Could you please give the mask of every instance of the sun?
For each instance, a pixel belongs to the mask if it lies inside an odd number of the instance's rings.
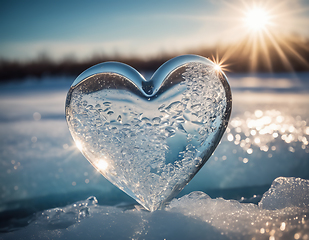
[[[265,29],[269,23],[269,21],[270,17],[268,13],[265,9],[257,7],[256,7],[249,10],[248,11],[245,15],[244,22],[245,20],[245,24],[250,28],[248,29],[255,31],[259,31]]]
[[[232,47],[223,47],[218,51],[220,56],[220,62],[218,56],[213,58],[214,68],[217,72],[220,66],[222,71],[222,63],[232,65],[237,64],[237,67],[247,69],[253,72],[258,71],[271,71],[282,66],[287,70],[294,71],[294,62],[296,61],[305,66],[309,66],[308,60],[302,55],[298,46],[297,42],[301,41],[301,38],[293,35],[294,29],[297,34],[299,28],[305,25],[307,18],[303,18],[304,13],[309,10],[294,6],[294,1],[282,0],[284,1],[270,0],[252,0],[248,1],[242,0],[234,0],[232,5],[231,1],[225,1],[226,6],[228,6],[228,12],[223,12],[226,16],[225,21],[230,24],[226,34],[226,39],[230,41],[235,41],[231,45]],[[242,67],[239,63],[243,63]]]

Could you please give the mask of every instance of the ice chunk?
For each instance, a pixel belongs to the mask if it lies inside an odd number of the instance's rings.
[[[271,239],[309,239],[309,209],[307,196],[309,188],[308,180],[281,177],[274,181],[269,191],[265,193],[259,206],[251,203],[241,203],[235,200],[226,200],[222,198],[212,199],[206,194],[202,192],[193,192],[178,199],[174,199],[165,209],[151,212],[142,209],[140,205],[136,206],[116,207],[98,205],[93,197],[66,207],[47,210],[40,214],[26,227],[14,232],[10,232],[0,235],[0,239],[87,239],[175,239],[179,240],[184,239]],[[266,209],[264,208],[277,205],[275,210]],[[272,205],[267,205],[267,200],[271,200]],[[292,198],[296,197],[297,201],[291,202]]]
[[[265,192],[259,204],[259,208],[271,210],[280,209],[288,207],[309,207],[309,180],[305,180],[300,178],[288,177],[290,178],[283,177],[279,177],[274,180],[269,190]]]
[[[231,110],[231,94],[226,76],[213,69],[214,65],[207,59],[196,56],[189,56],[175,58],[163,65],[147,83],[134,69],[126,65],[118,63],[102,63],[87,70],[77,78],[68,92],[66,106],[66,117],[71,134],[81,152],[89,161],[103,176],[146,208],[152,211],[160,208],[168,201],[179,193],[201,168],[211,155],[218,144],[227,126]],[[170,72],[165,76],[162,69]],[[106,108],[100,108],[107,102]]]
[[[81,221],[81,220],[90,216],[90,208],[95,208],[98,202],[95,197],[91,196],[84,201],[80,201],[66,207],[62,208],[56,208],[48,210],[43,211],[42,213],[38,214],[35,224],[40,226],[44,229],[52,230],[59,229],[64,229],[76,223]]]
[[[199,192],[194,192],[179,199],[174,199],[170,204],[166,211],[177,212],[196,220],[203,222],[208,225],[208,224],[219,231],[222,235],[220,239],[226,239],[226,237],[233,239],[245,239],[249,236],[254,236],[257,226],[254,226],[257,217],[262,217],[263,221],[270,221],[270,216],[264,216],[264,213],[261,213],[257,205],[241,203],[235,200],[227,200],[220,198],[212,199],[205,194],[204,195]]]

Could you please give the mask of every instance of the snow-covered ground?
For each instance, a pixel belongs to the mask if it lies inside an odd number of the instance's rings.
[[[52,234],[56,237],[79,233],[88,228],[95,221],[99,221],[93,236],[105,235],[105,239],[116,239],[119,233],[120,239],[127,237],[144,239],[147,233],[150,239],[166,238],[171,239],[189,238],[185,234],[195,233],[195,239],[204,239],[205,234],[210,233],[213,239],[239,238],[244,239],[248,236],[269,239],[273,236],[283,236],[288,225],[294,226],[287,236],[292,236],[297,239],[308,237],[308,201],[301,197],[297,198],[299,202],[305,201],[306,206],[298,206],[294,216],[291,210],[278,210],[271,212],[265,204],[265,197],[259,205],[248,205],[242,202],[258,202],[262,194],[269,188],[272,181],[278,177],[298,177],[309,180],[309,73],[296,74],[228,75],[233,93],[233,108],[229,126],[219,146],[205,165],[179,196],[195,191],[202,191],[213,197],[221,196],[227,199],[235,199],[239,202],[216,199],[187,195],[179,200],[174,200],[167,210],[151,214],[147,212],[134,210],[123,211],[124,207],[118,208],[112,206],[116,205],[135,204],[132,200],[106,180],[95,170],[79,152],[70,136],[64,115],[64,105],[67,92],[74,78],[46,78],[41,81],[29,80],[23,83],[12,83],[0,86],[0,226],[5,225],[5,229],[9,229],[8,224],[1,224],[5,218],[21,217],[37,211],[73,203],[93,195],[99,200],[99,204],[108,206],[94,206],[90,208],[91,216],[80,222],[74,220],[67,230],[61,230],[65,224],[55,224],[51,227],[40,217],[35,218],[38,224],[33,223],[28,226],[13,233],[16,238],[26,232],[36,231],[35,239],[39,239],[40,234]],[[66,216],[51,210],[51,214],[61,221],[66,221]],[[117,233],[115,229],[123,225],[123,232]],[[240,211],[239,218],[232,218],[236,211]],[[276,235],[272,230],[271,224],[276,224]],[[189,222],[193,228],[181,228]],[[11,235],[5,234],[0,236],[9,239]],[[99,226],[106,230],[99,233]],[[162,238],[159,231],[166,233]],[[286,209],[284,204],[278,209]],[[158,225],[159,220],[167,219]],[[281,226],[281,222],[285,222],[285,227]],[[247,234],[240,235],[241,230]],[[252,227],[248,219],[252,219]],[[305,188],[308,194],[308,184]],[[292,219],[297,216],[298,221]]]
[[[174,200],[163,210],[159,210],[151,213],[142,209],[138,206],[120,206],[116,207],[106,206],[98,206],[96,197],[90,197],[86,200],[77,202],[62,208],[56,208],[37,213],[33,218],[29,220],[29,225],[18,230],[0,235],[2,240],[11,239],[17,240],[22,239],[110,239],[176,239],[212,239],[217,240],[224,239],[309,239],[309,181],[296,178],[280,178],[276,179],[269,190],[264,194],[262,199],[258,205],[250,203],[240,203],[235,200],[226,200],[222,198],[212,199],[205,193],[196,191]]]

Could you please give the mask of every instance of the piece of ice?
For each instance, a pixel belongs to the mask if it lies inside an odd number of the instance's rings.
[[[100,238],[105,239],[175,239],[179,240],[186,239],[245,239],[309,239],[309,211],[308,200],[305,195],[294,196],[302,191],[307,194],[309,189],[308,180],[280,177],[274,181],[272,187],[265,194],[261,202],[266,207],[266,200],[270,200],[273,206],[280,206],[275,210],[264,209],[261,205],[242,203],[234,200],[212,199],[204,192],[193,192],[178,199],[174,199],[165,209],[152,212],[144,211],[141,206],[114,207],[97,205],[94,196],[66,207],[47,210],[39,214],[28,226],[14,232],[10,232],[0,235],[0,239],[34,239],[96,239]],[[297,197],[297,201],[290,201],[292,197]],[[281,198],[283,191],[287,198]]]
[[[288,178],[282,177],[278,177],[280,178],[275,179],[272,184],[269,190],[265,192],[259,204],[259,208],[271,210],[286,208],[289,207],[309,207],[309,180],[305,180],[300,178],[296,178],[292,177]]]
[[[89,161],[103,176],[120,189],[125,192],[149,210],[154,211],[179,193],[200,169],[211,155],[218,144],[227,126],[231,110],[231,94],[227,79],[224,74],[214,69],[214,64],[207,59],[192,55],[185,55],[173,59],[165,63],[156,71],[151,79],[147,81],[132,68],[124,64],[111,62],[103,63],[88,69],[77,78],[68,92],[66,106],[66,117],[71,134],[81,152]]]

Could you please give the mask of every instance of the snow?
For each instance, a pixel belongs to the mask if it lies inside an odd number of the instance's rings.
[[[265,193],[259,205],[244,203],[240,203],[235,200],[227,200],[220,198],[212,199],[205,193],[196,191],[172,201],[165,209],[153,212],[146,211],[140,206],[120,206],[116,207],[106,206],[99,206],[95,197],[90,197],[84,201],[80,201],[65,207],[46,210],[36,215],[29,225],[17,231],[0,235],[3,240],[10,239],[113,239],[234,239],[309,239],[309,211],[308,198],[303,201],[303,191],[308,194],[309,188],[309,180],[281,177],[274,181],[270,190]],[[287,198],[282,198],[282,192],[291,197],[298,196],[292,202]],[[269,210],[269,202],[277,206],[277,209]]]

